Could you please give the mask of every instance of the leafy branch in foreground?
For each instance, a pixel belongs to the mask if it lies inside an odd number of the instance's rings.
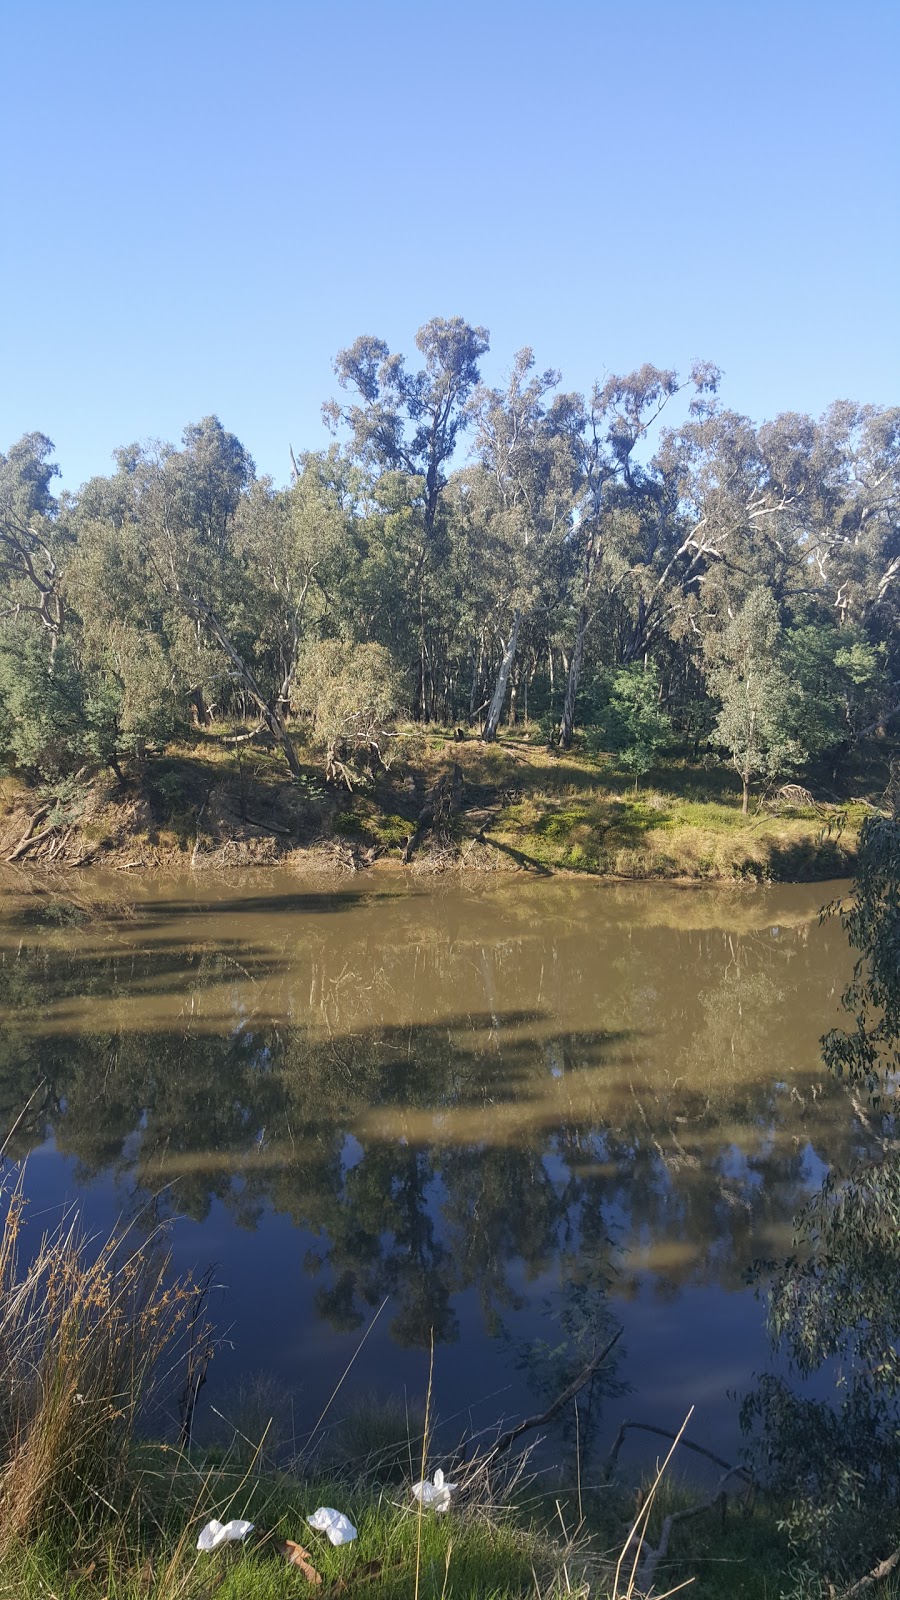
[[[797,1594],[826,1594],[825,1576],[850,1586],[861,1567],[885,1562],[885,1549],[900,1539],[900,1357],[900,1142],[896,1135],[900,1093],[900,818],[868,818],[861,833],[859,868],[852,905],[837,908],[857,959],[842,1003],[854,1016],[853,1028],[831,1030],[823,1040],[823,1055],[831,1070],[846,1081],[857,1119],[875,1151],[844,1175],[832,1172],[795,1222],[796,1253],[776,1270],[769,1292],[772,1335],[801,1379],[830,1366],[836,1373],[838,1399],[832,1403],[798,1393],[781,1377],[767,1373],[743,1406],[744,1425],[760,1428],[756,1448],[774,1487],[791,1500],[786,1525],[797,1557]]]

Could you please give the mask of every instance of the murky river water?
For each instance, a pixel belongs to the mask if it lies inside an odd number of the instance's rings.
[[[258,869],[251,875],[8,887],[0,900],[0,1126],[7,1129],[34,1096],[9,1145],[15,1158],[30,1152],[26,1181],[33,1217],[77,1198],[90,1225],[103,1226],[157,1195],[156,1209],[177,1214],[176,1264],[216,1267],[215,1316],[229,1339],[212,1366],[205,1395],[226,1414],[241,1375],[264,1370],[291,1400],[292,1428],[314,1419],[383,1302],[341,1395],[372,1389],[422,1395],[433,1330],[436,1405],[444,1417],[463,1412],[476,1425],[535,1408],[603,1329],[625,1324],[618,1374],[634,1392],[606,1403],[605,1426],[628,1414],[672,1426],[695,1404],[694,1435],[733,1449],[738,1432],[731,1392],[746,1387],[767,1356],[763,1310],[744,1280],[750,1263],[787,1245],[792,1215],[827,1164],[843,1165],[859,1138],[845,1096],[820,1067],[818,1037],[835,1022],[850,959],[839,926],[817,922],[834,884],[734,892],[557,880],[467,884],[368,878],[337,889]]]

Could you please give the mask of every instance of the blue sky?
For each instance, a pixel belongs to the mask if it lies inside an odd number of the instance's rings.
[[[900,226],[898,222],[900,7],[895,0],[674,2],[381,0],[156,1],[4,0],[0,92],[3,247],[0,251],[0,449],[31,428],[51,435],[69,486],[109,467],[112,449],[137,438],[178,438],[185,423],[215,411],[278,481],[288,479],[289,450],[326,443],[318,409],[334,391],[332,356],[363,331],[411,352],[416,328],[431,316],[460,314],[491,329],[486,376],[497,381],[524,343],[572,389],[647,360],[684,369],[698,355],[725,368],[725,400],[758,419],[784,409],[819,412],[835,397],[900,402]]]

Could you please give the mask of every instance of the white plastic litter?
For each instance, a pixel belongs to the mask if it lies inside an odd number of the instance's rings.
[[[235,1518],[224,1525],[214,1518],[201,1530],[197,1543],[197,1549],[206,1552],[214,1551],[229,1542],[243,1540],[254,1526],[251,1522]]]
[[[306,1521],[315,1530],[326,1533],[331,1543],[336,1546],[351,1542],[357,1537],[357,1530],[345,1515],[332,1508],[320,1506]]]
[[[433,1481],[426,1480],[412,1485],[412,1495],[425,1507],[431,1507],[438,1513],[444,1513],[450,1509],[451,1497],[458,1489],[458,1484],[446,1482],[441,1468],[434,1472]]]

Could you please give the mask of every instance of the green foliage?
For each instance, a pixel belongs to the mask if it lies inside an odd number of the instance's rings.
[[[608,702],[603,714],[603,727],[609,747],[617,752],[622,765],[638,779],[649,771],[661,750],[669,743],[672,735],[671,720],[660,702],[659,675],[653,667],[631,666],[620,670],[612,677]]]
[[[868,642],[861,630],[806,622],[785,632],[781,660],[790,685],[789,728],[804,757],[815,757],[853,739],[866,720],[871,720],[876,708],[876,693],[883,674],[883,652]]]
[[[744,1423],[759,1430],[757,1448],[777,1489],[792,1500],[787,1526],[795,1551],[809,1578],[806,1592],[818,1594],[818,1576],[856,1577],[900,1537],[900,1357],[900,1153],[895,1136],[900,1083],[900,819],[875,816],[863,823],[854,901],[840,910],[842,923],[858,956],[843,1002],[855,1019],[852,1029],[830,1031],[823,1040],[823,1059],[847,1085],[862,1134],[871,1146],[867,1159],[843,1175],[832,1171],[796,1221],[796,1254],[778,1267],[769,1290],[772,1334],[802,1378],[831,1367],[839,1374],[835,1403],[797,1396],[783,1378],[768,1374],[744,1405]]]
[[[110,644],[108,658],[118,693],[116,697],[116,746],[127,754],[142,756],[149,747],[161,747],[185,732],[187,725],[184,702],[176,692],[176,670],[163,641],[157,634],[120,629]]]
[[[204,728],[254,720],[274,739],[296,783],[302,773],[286,711],[322,699],[317,649],[383,650],[384,696],[373,720],[383,723],[404,703],[418,722],[477,726],[492,741],[504,722],[537,716],[546,735],[571,748],[576,712],[639,779],[672,735],[699,750],[709,738],[738,771],[746,797],[753,780],[789,775],[826,755],[835,763],[897,716],[900,660],[895,508],[900,487],[900,426],[896,410],[839,403],[818,420],[787,413],[759,426],[719,404],[717,369],[698,362],[686,378],[647,363],[595,385],[588,395],[558,393],[559,374],[520,349],[501,388],[480,382],[488,332],[457,317],[432,319],[417,332],[414,362],[365,334],[336,357],[342,398],[325,409],[342,442],[298,455],[286,488],[258,476],[246,448],[213,414],[185,427],[179,444],[129,445],[114,452],[115,470],[56,500],[51,441],[29,433],[0,457],[0,649],[19,657],[23,682],[0,687],[0,756],[39,776],[83,760],[120,765],[179,737],[192,715]],[[353,746],[353,705],[338,706],[333,684],[315,719]],[[650,439],[663,408],[682,390],[693,393],[686,420]],[[370,681],[376,662],[359,657],[359,670]]]
[[[401,680],[385,647],[378,644],[349,645],[333,640],[309,646],[301,659],[302,709],[310,715],[316,740],[328,753],[329,759],[373,758],[385,766],[389,763],[389,741],[401,703],[402,689]]]
[[[756,589],[748,597],[741,610],[709,646],[709,685],[722,704],[711,739],[726,749],[744,787],[745,799],[752,778],[759,776],[786,776],[802,762],[804,751],[794,732],[794,697],[790,680],[779,658],[781,628],[774,597],[764,589]]]
[[[5,751],[20,767],[46,779],[73,770],[104,747],[109,708],[102,697],[92,697],[68,645],[64,643],[57,652],[53,672],[42,639],[22,628],[0,648],[0,726]]]

